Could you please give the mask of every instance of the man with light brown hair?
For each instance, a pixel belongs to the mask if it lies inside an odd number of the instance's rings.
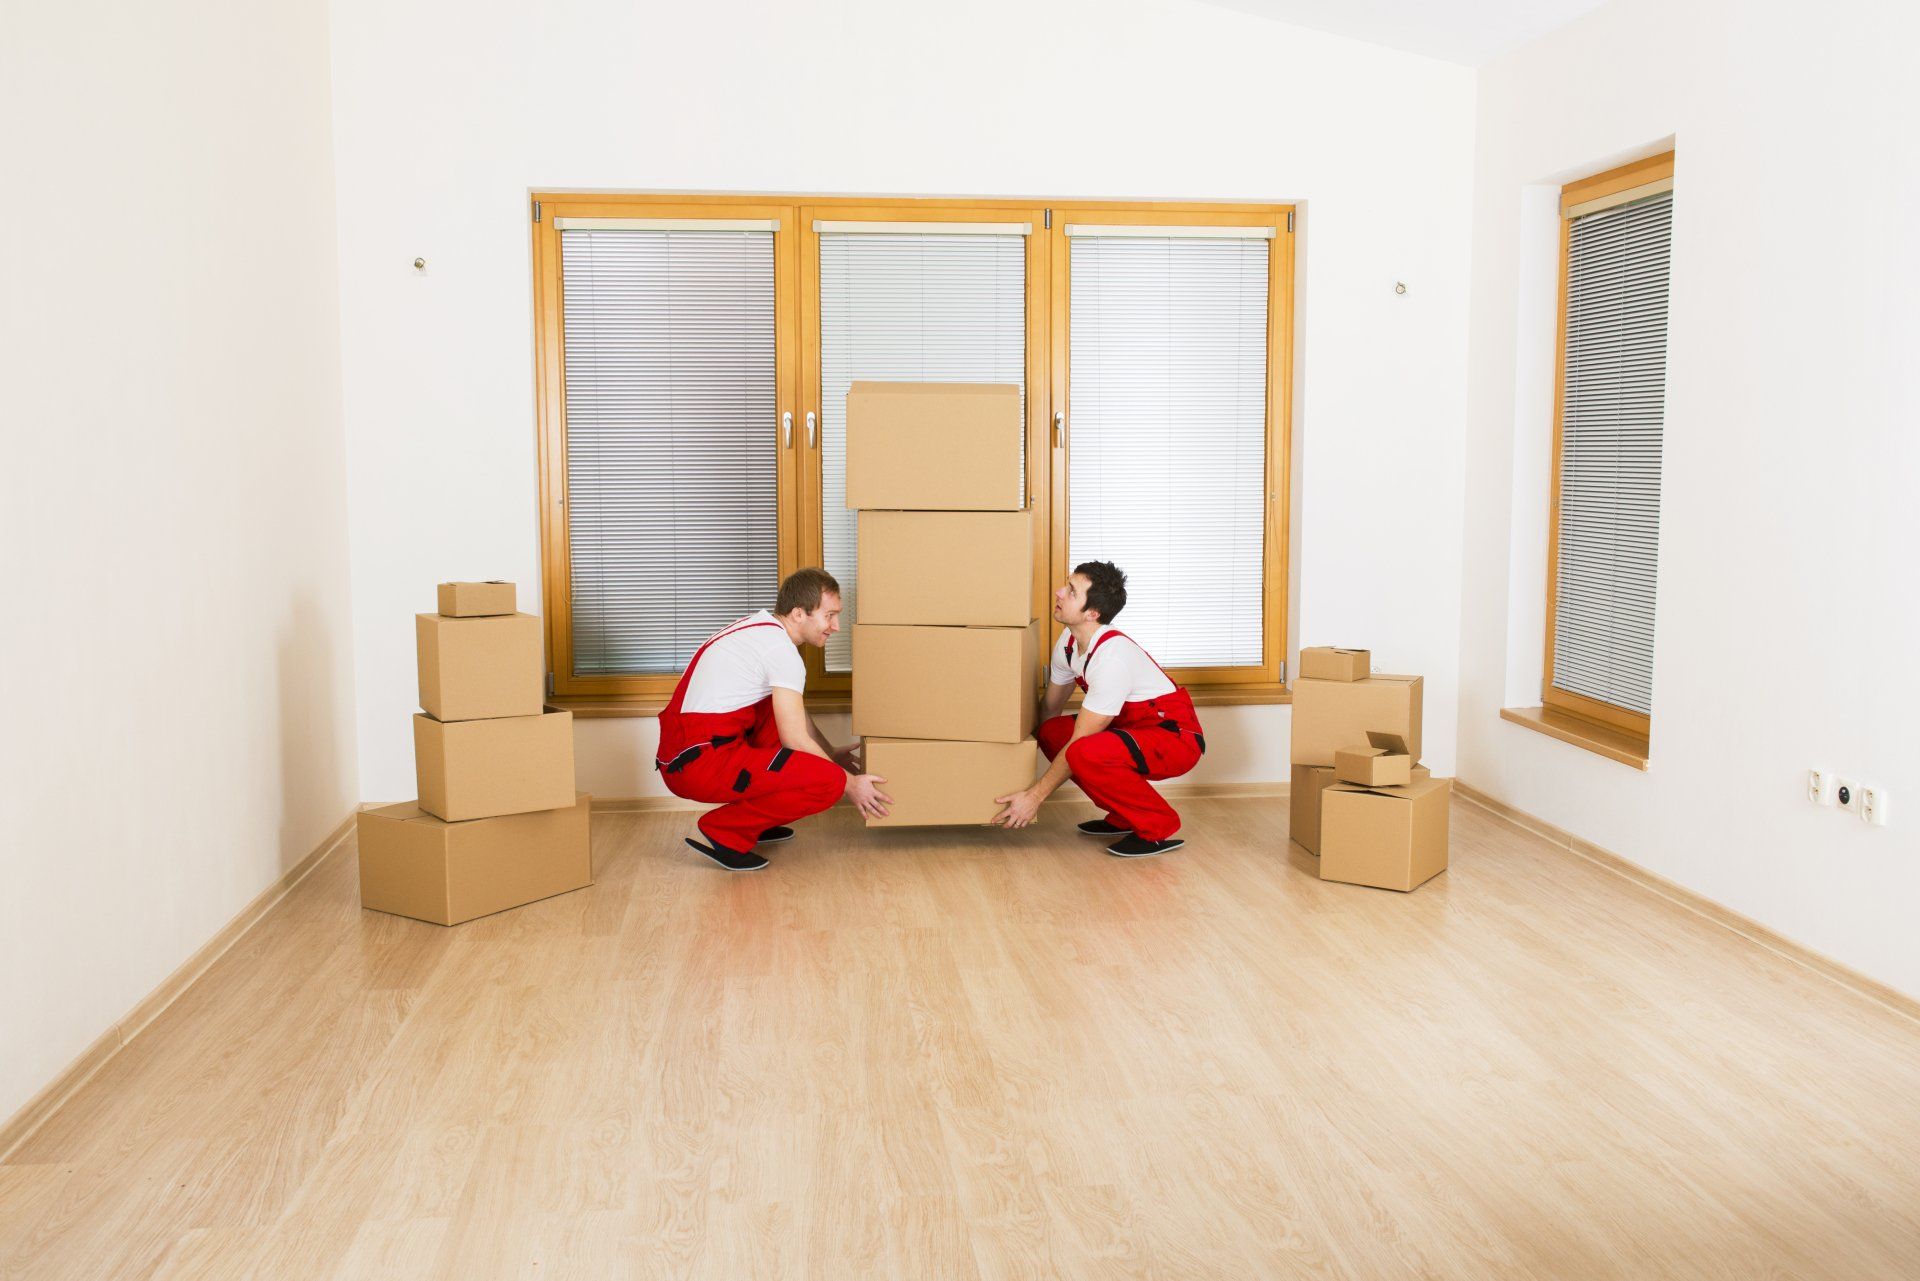
[[[806,668],[797,648],[804,643],[822,647],[839,628],[841,602],[838,582],[822,568],[802,568],[781,583],[774,611],[760,610],[718,632],[695,652],[660,717],[660,743],[655,762],[669,791],[683,798],[720,804],[700,817],[685,843],[718,865],[731,871],[756,871],[768,865],[754,846],[792,839],[791,821],[826,810],[845,794],[865,816],[885,817],[891,799],[877,789],[884,779],[849,771],[857,760],[857,745],[835,750],[808,715],[803,700]]]

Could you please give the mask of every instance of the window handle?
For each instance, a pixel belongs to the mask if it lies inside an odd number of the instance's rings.
[[[790,410],[782,414],[782,449],[791,447],[792,437],[793,415]]]
[[[816,447],[817,438],[816,427],[816,413],[809,410],[806,415],[807,448],[812,449]]]
[[[1054,445],[1057,449],[1063,444],[1065,431],[1065,411],[1056,411],[1054,418]]]

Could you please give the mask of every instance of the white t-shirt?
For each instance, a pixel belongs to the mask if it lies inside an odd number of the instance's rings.
[[[744,628],[710,645],[695,667],[682,702],[683,712],[712,714],[734,711],[768,698],[775,687],[804,692],[806,670],[798,648],[770,612],[762,609],[733,626]],[[771,623],[770,627],[746,627],[755,623]]]
[[[1064,631],[1051,656],[1050,681],[1057,685],[1072,684],[1077,676],[1086,679],[1088,687],[1081,706],[1100,715],[1117,716],[1125,703],[1146,701],[1175,692],[1175,685],[1136,642],[1123,634],[1101,646],[1100,637],[1111,629],[1102,624],[1095,632],[1092,645],[1083,648],[1076,643],[1070,664],[1065,649],[1073,634]],[[1087,656],[1097,645],[1098,652],[1089,673]]]

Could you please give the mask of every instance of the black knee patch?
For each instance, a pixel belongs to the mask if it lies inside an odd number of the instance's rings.
[[[750,771],[744,769],[739,772],[732,789],[736,792],[744,792],[751,785],[751,776]]]
[[[779,772],[793,754],[793,749],[783,747],[772,757],[767,767],[768,772]]]

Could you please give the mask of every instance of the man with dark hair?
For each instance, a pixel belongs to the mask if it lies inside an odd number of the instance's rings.
[[[1149,784],[1191,771],[1206,748],[1190,695],[1172,682],[1141,646],[1109,625],[1126,605],[1125,574],[1107,561],[1081,563],[1054,596],[1053,617],[1066,628],[1051,661],[1049,686],[1036,736],[1050,764],[1044,775],[1027,790],[995,799],[1008,808],[993,821],[1013,829],[1031,824],[1042,801],[1070,777],[1106,815],[1078,825],[1082,834],[1114,839],[1107,852],[1120,857],[1151,856],[1179,848],[1179,816]],[[1085,693],[1078,716],[1061,714],[1075,685]]]
[[[886,779],[850,772],[858,757],[857,745],[836,751],[819,731],[803,705],[806,669],[797,647],[803,644],[822,646],[839,629],[840,595],[838,582],[821,568],[803,568],[781,583],[773,613],[763,609],[719,632],[696,651],[659,718],[660,743],[655,762],[668,789],[679,797],[721,805],[701,816],[685,843],[728,871],[751,871],[768,865],[753,847],[790,839],[794,832],[783,824],[825,810],[846,794],[866,816],[885,817],[891,800],[877,789]]]

